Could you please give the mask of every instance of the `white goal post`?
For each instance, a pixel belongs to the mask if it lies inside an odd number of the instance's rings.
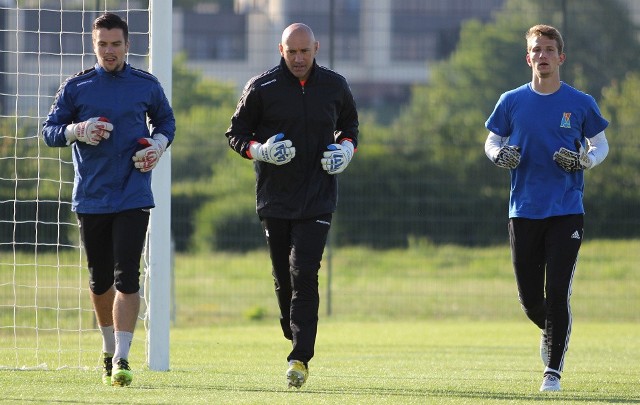
[[[171,221],[171,148],[168,148],[164,157],[155,169],[152,181],[152,188],[155,198],[156,205],[151,214],[149,236],[149,273],[150,277],[149,300],[149,315],[150,323],[147,329],[148,355],[148,364],[150,369],[162,371],[169,369],[169,337],[171,298],[171,231],[170,225]],[[171,100],[172,69],[172,0],[150,0],[150,69],[158,78],[162,84],[168,99]]]
[[[101,344],[88,292],[88,272],[75,217],[70,208],[73,173],[70,148],[49,148],[42,142],[40,131],[59,85],[69,76],[93,65],[96,61],[91,45],[91,22],[104,11],[116,12],[129,21],[131,48],[127,59],[136,67],[148,70],[159,78],[170,101],[172,84],[172,0],[0,0],[0,369],[65,368],[94,368],[99,366]],[[152,185],[157,208],[152,210],[141,278],[141,311],[132,349],[132,368],[144,364],[151,370],[164,371],[169,369],[169,340],[172,266],[170,230],[171,214],[171,153],[169,148],[154,171]]]

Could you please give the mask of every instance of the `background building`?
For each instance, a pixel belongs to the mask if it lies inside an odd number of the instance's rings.
[[[234,9],[223,9],[206,4],[188,11],[176,9],[174,13],[174,51],[187,53],[189,66],[200,70],[209,77],[236,83],[240,89],[248,79],[278,63],[278,45],[283,28],[294,22],[303,22],[312,27],[320,46],[318,62],[335,70],[347,77],[359,104],[363,106],[407,100],[410,85],[429,81],[429,64],[446,57],[455,49],[461,24],[465,20],[473,18],[485,21],[491,18],[492,12],[501,7],[505,0],[461,1],[435,0],[431,1],[351,0],[319,1],[311,0],[236,0]]]

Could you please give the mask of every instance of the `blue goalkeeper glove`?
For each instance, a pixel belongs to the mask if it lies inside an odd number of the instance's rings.
[[[322,168],[329,174],[331,175],[340,173],[344,171],[352,159],[354,152],[354,145],[348,140],[344,140],[339,144],[332,144],[328,145],[327,150],[323,154],[321,161]]]
[[[279,133],[269,138],[264,144],[256,142],[251,142],[248,152],[251,158],[257,160],[277,165],[283,165],[290,162],[295,156],[296,151],[292,144],[292,140],[284,140],[284,133]]]

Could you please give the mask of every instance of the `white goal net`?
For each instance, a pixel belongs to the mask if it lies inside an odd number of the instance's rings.
[[[0,0],[0,368],[27,368],[96,367],[101,355],[101,338],[96,325],[88,289],[88,272],[75,217],[70,208],[73,174],[71,148],[49,148],[42,142],[40,131],[60,83],[70,76],[95,64],[91,38],[91,24],[96,17],[105,11],[118,13],[129,22],[131,47],[127,60],[134,66],[150,71],[151,19],[153,1],[65,0]],[[149,263],[153,262],[148,243],[141,270],[143,274],[141,294],[144,298],[132,349],[132,366],[149,364],[149,322]]]

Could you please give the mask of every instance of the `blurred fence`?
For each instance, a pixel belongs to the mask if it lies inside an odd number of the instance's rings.
[[[179,128],[171,150],[173,172],[171,229],[175,248],[175,319],[177,324],[275,315],[276,306],[265,243],[255,212],[253,167],[228,148],[224,134],[243,86],[249,78],[277,65],[280,34],[289,23],[300,21],[311,25],[320,43],[318,62],[347,77],[359,108],[361,127],[359,150],[346,172],[340,175],[339,203],[320,276],[324,312],[337,316],[388,317],[522,317],[518,307],[510,263],[506,231],[509,172],[495,168],[484,155],[484,123],[501,93],[531,80],[525,60],[524,32],[535,23],[549,23],[561,29],[566,41],[567,59],[560,78],[595,97],[610,125],[606,132],[612,148],[605,163],[586,174],[586,240],[618,240],[623,248],[592,244],[585,250],[585,295],[577,297],[581,314],[600,320],[638,320],[639,250],[625,242],[640,239],[640,143],[640,115],[640,0],[450,0],[210,1],[191,8],[191,2],[174,1],[174,66],[172,100]],[[1,186],[0,254],[9,255],[19,239],[26,247],[40,241],[39,252],[55,250],[78,239],[73,215],[67,210],[71,192],[70,180],[61,189],[43,187],[36,198],[32,195],[41,178],[70,179],[70,150],[56,151],[56,159],[27,159],[39,148],[38,129],[60,81],[58,71],[54,84],[41,85],[44,74],[32,74],[39,90],[25,88],[24,92],[42,94],[41,115],[0,120],[0,131],[27,140],[18,144],[12,137],[2,137],[0,173],[14,173],[19,166],[28,180],[18,196],[20,204],[13,205],[15,190]],[[75,20],[39,12],[40,18],[50,23],[25,49],[29,56],[37,55],[36,44],[58,59],[58,24],[78,25]],[[132,28],[145,34],[131,37],[133,50],[146,48],[146,15],[129,14]],[[0,109],[9,111],[17,105],[10,91],[2,91]],[[10,52],[0,56],[0,71],[9,70]],[[55,208],[35,203],[49,198],[62,203]],[[11,32],[0,28],[0,42],[10,43]],[[129,55],[131,64],[142,65],[140,55]],[[0,19],[6,22],[10,13],[0,6]],[[30,220],[36,212],[38,224],[35,230]],[[25,20],[32,25],[37,21],[31,13]],[[58,168],[59,159],[66,160],[65,168]]]
[[[277,42],[284,26],[299,20],[312,26],[320,43],[318,62],[344,74],[351,86],[361,114],[360,150],[340,180],[339,205],[321,274],[325,311],[342,316],[521,316],[511,273],[506,230],[509,174],[494,167],[484,155],[485,121],[501,93],[531,80],[525,60],[524,32],[535,23],[549,23],[561,29],[567,43],[568,58],[560,78],[596,97],[611,125],[607,132],[612,149],[608,161],[586,176],[586,238],[627,240],[639,237],[640,215],[635,214],[638,160],[629,155],[639,152],[633,114],[614,102],[631,93],[635,81],[624,82],[638,70],[640,1],[405,1],[401,2],[338,0],[330,1],[236,2],[235,9],[177,10],[176,17],[184,29],[174,51],[186,53],[186,66],[202,73],[204,79],[231,84],[237,97],[246,80],[278,63]],[[173,149],[176,158],[193,163],[192,170],[205,158],[211,171],[199,182],[189,178],[189,165],[174,161],[175,172],[172,223],[177,251],[176,284],[187,283],[185,277],[200,279],[208,291],[201,296],[192,292],[178,298],[178,318],[251,316],[242,312],[265,307],[270,315],[275,313],[268,256],[255,211],[251,164],[230,152],[223,137],[233,109],[226,108],[226,116],[215,110],[204,127],[197,119],[182,121]],[[370,276],[381,268],[358,249],[382,252],[392,249],[399,258],[412,249],[443,249],[448,245],[475,247],[501,246],[504,254],[478,272],[495,267],[495,278],[481,284],[470,271],[447,274],[414,263],[384,267],[390,274]],[[248,262],[246,270],[227,276],[224,262],[197,262],[192,256],[215,254],[224,255],[257,250],[258,263]],[[626,285],[634,292],[639,288],[633,274],[640,258],[636,255],[624,259],[624,275],[612,289]],[[638,320],[634,312],[612,311],[592,315],[597,319]],[[628,304],[637,309],[638,301],[626,293],[615,296],[615,309]],[[614,63],[607,44],[623,47],[624,62]],[[608,98],[606,88],[622,85]],[[592,295],[592,305],[605,297]],[[182,139],[200,136],[197,142]]]

